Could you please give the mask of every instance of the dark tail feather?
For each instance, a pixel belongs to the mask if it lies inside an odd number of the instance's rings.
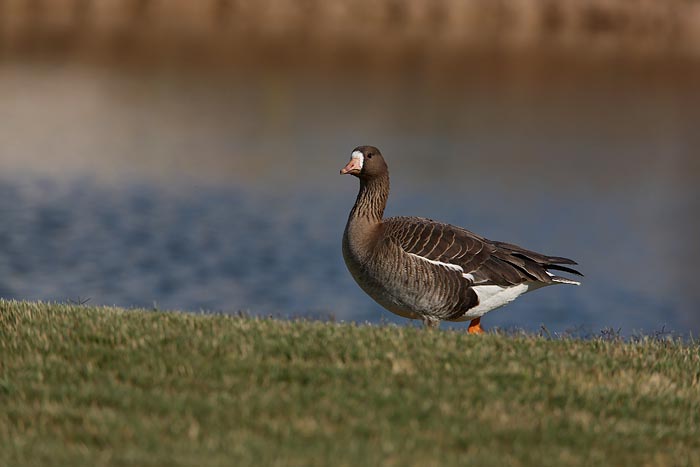
[[[548,264],[543,266],[548,270],[554,270],[561,271],[577,275],[583,277],[584,275],[580,272],[572,268],[567,267],[556,264]],[[573,263],[566,263],[569,264],[577,264],[572,262]]]
[[[550,269],[562,271],[582,276],[584,275],[576,270],[562,265],[560,264],[577,265],[578,263],[570,259],[561,257],[555,257],[540,255],[533,252],[527,252],[527,254],[523,252],[512,253],[512,255],[517,257],[532,260],[539,264],[546,269]]]
[[[576,265],[579,264],[575,261],[568,258],[560,257],[548,256],[547,258],[548,262],[557,264],[561,264]]]
[[[576,261],[564,257],[548,256],[528,250],[526,250],[516,245],[500,242],[491,242],[496,246],[509,252],[511,256],[519,258],[526,261],[532,261],[545,270],[553,270],[565,272],[583,277],[582,273],[574,269],[563,265],[578,265]],[[564,277],[556,276],[548,272],[546,273],[554,282],[580,285],[579,282]],[[524,268],[525,272],[532,275],[528,268]]]

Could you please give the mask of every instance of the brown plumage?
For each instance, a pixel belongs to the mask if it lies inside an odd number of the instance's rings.
[[[506,304],[525,292],[556,283],[575,284],[579,282],[552,274],[550,270],[582,275],[568,266],[577,264],[570,259],[545,255],[524,249],[516,245],[488,240],[463,228],[418,217],[398,217],[382,219],[389,192],[389,179],[388,168],[379,150],[371,146],[361,146],[353,150],[351,160],[340,173],[357,176],[360,180],[360,189],[347,223],[343,238],[343,254],[347,267],[360,287],[378,303],[392,312],[404,317],[423,320],[427,326],[437,326],[441,320],[456,321],[471,320],[469,332],[481,333],[480,317],[487,312]]]

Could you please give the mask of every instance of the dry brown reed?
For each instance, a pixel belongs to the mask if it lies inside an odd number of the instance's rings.
[[[302,58],[324,61],[345,60],[353,56],[372,57],[379,62],[398,60],[453,60],[471,53],[539,55],[549,53],[587,57],[640,58],[665,58],[669,56],[693,60],[700,57],[700,2],[689,0],[305,0],[25,0],[0,0],[0,54],[6,57],[52,54],[98,58],[113,57],[142,58],[148,60],[205,60],[219,62],[264,56],[276,60],[296,60]]]

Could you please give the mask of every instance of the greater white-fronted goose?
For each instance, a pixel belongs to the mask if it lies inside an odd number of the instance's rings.
[[[570,259],[545,255],[527,250],[512,244],[489,240],[462,228],[419,217],[397,217],[382,219],[390,187],[388,168],[380,151],[373,146],[360,146],[353,150],[350,161],[339,173],[354,175],[360,179],[360,190],[347,222],[343,237],[342,247],[345,263],[356,282],[368,295],[389,311],[406,318],[423,320],[427,327],[437,327],[441,321],[470,321],[468,332],[483,333],[479,320],[485,313],[509,303],[524,293],[553,284],[581,284],[576,281],[555,275],[551,271],[561,271],[578,275],[582,274],[566,265],[578,264]]]

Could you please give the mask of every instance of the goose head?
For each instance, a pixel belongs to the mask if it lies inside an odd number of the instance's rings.
[[[371,179],[388,173],[388,168],[379,149],[372,146],[359,146],[352,151],[350,160],[346,166],[340,171],[340,174],[350,174],[362,179]]]

